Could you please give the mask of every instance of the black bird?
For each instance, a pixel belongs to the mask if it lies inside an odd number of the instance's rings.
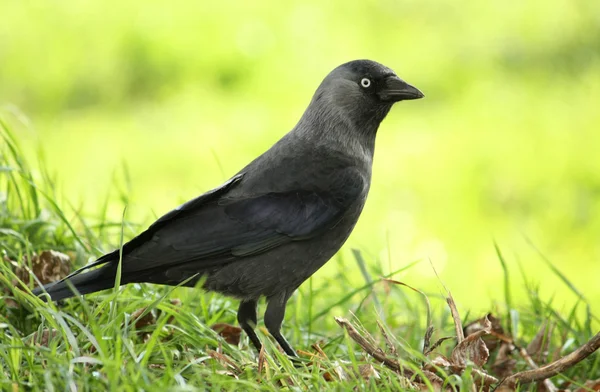
[[[403,81],[390,69],[374,61],[357,60],[340,65],[325,77],[296,126],[268,150],[250,163],[224,184],[184,204],[161,217],[145,231],[123,245],[121,284],[149,282],[158,284],[177,285],[193,276],[186,286],[194,286],[200,279],[204,279],[203,288],[241,299],[237,319],[256,349],[261,350],[261,343],[254,331],[257,321],[257,300],[266,296],[267,306],[263,320],[268,330],[289,356],[296,356],[295,352],[280,332],[287,301],[295,290],[331,258],[342,246],[355,226],[366,200],[370,185],[376,133],[381,122],[395,102],[422,98],[423,94],[416,88]],[[82,295],[113,287],[119,258],[119,250],[114,250],[59,282],[34,291],[39,296],[45,292],[55,301],[74,296],[70,284]],[[80,272],[97,266],[102,266],[84,274]]]

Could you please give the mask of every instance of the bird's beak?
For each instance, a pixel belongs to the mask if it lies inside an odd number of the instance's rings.
[[[385,85],[381,89],[378,94],[381,100],[391,102],[396,102],[404,100],[410,100],[423,98],[424,94],[417,88],[405,82],[396,76],[390,76],[385,79]]]

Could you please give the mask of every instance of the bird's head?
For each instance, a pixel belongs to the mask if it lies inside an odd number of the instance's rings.
[[[391,69],[374,61],[366,60],[357,60],[341,64],[327,75],[317,90],[311,102],[313,109],[347,120],[362,128],[374,128],[374,132],[385,117],[395,102],[417,99],[424,97],[423,93],[413,86],[400,79]]]

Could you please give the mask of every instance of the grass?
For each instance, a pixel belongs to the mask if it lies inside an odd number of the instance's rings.
[[[325,355],[303,360],[303,364],[297,368],[279,351],[263,329],[258,330],[266,349],[263,357],[255,352],[243,334],[238,345],[228,343],[211,326],[217,323],[236,324],[237,303],[231,299],[197,290],[151,285],[132,285],[66,301],[60,304],[44,303],[16,285],[17,278],[9,259],[26,266],[33,254],[48,249],[66,252],[78,268],[105,251],[116,247],[140,227],[124,218],[120,223],[107,220],[106,210],[115,200],[109,194],[95,216],[81,215],[82,207],[72,206],[56,192],[53,179],[44,170],[42,153],[37,171],[26,161],[18,140],[5,123],[0,122],[0,249],[5,261],[0,264],[0,283],[3,287],[3,299],[0,303],[0,390],[90,390],[154,391],[175,390],[369,390],[396,391],[407,387],[405,379],[366,355],[333,320],[334,315],[348,317],[363,331],[368,331],[379,342],[385,341],[378,324],[392,337],[402,363],[414,367],[425,359],[420,353],[429,316],[428,310],[418,293],[382,281],[381,276],[394,277],[395,273],[385,273],[379,263],[373,263],[355,249],[354,260],[343,260],[341,255],[329,262],[337,266],[336,272],[315,284],[312,279],[304,284],[289,302],[283,332],[298,350],[314,352],[310,345],[318,343]],[[555,308],[553,298],[540,298],[540,287],[521,274],[528,291],[528,303],[516,303],[510,296],[510,287],[521,284],[509,273],[500,248],[495,246],[504,271],[504,299],[500,302],[489,299],[493,311],[521,345],[527,346],[545,321],[557,327],[549,338],[550,346],[538,360],[546,362],[557,353],[564,355],[587,341],[598,327],[598,318],[591,314],[589,303],[561,271],[548,261],[551,269],[578,298],[569,309]],[[557,383],[569,381],[576,385],[600,377],[600,355],[596,354],[555,379]],[[432,304],[433,340],[453,333],[453,322],[442,296],[429,294]],[[445,380],[446,386],[459,390],[474,384],[473,376],[468,367],[462,376],[450,375]],[[449,357],[454,343],[446,342],[437,351]],[[360,271],[365,283],[356,287],[351,276]],[[121,192],[120,203],[127,204],[126,192]],[[526,369],[525,363],[518,358],[517,369]],[[480,315],[469,314],[465,319],[477,319]],[[416,264],[405,262],[402,271]],[[418,289],[419,282],[406,282]]]
[[[392,272],[408,260],[432,258],[445,282],[470,281],[470,285],[454,285],[453,294],[481,312],[487,308],[486,297],[503,295],[502,285],[494,284],[503,273],[490,239],[497,240],[511,269],[517,272],[513,254],[523,257],[528,275],[543,281],[542,294],[551,296],[556,286],[571,301],[573,296],[521,238],[524,232],[585,292],[593,307],[600,302],[600,292],[593,277],[600,275],[600,218],[600,162],[597,157],[600,90],[600,4],[597,0],[557,1],[532,0],[504,7],[495,2],[420,0],[319,1],[281,2],[258,0],[245,4],[187,2],[166,12],[162,1],[134,0],[107,2],[46,2],[0,1],[0,107],[19,108],[31,119],[32,127],[12,126],[24,146],[43,145],[45,153],[42,169],[54,176],[59,204],[65,211],[80,210],[84,220],[99,225],[110,219],[117,227],[126,204],[128,219],[138,224],[151,223],[150,208],[158,215],[227,179],[293,127],[323,77],[334,67],[353,58],[370,58],[384,63],[427,95],[423,100],[401,103],[391,111],[379,130],[369,201],[348,245],[361,249],[367,261],[380,260]],[[437,282],[426,262],[406,273],[424,289],[435,292]],[[516,284],[510,292],[518,302],[526,299]],[[40,155],[32,147],[23,151],[33,163]],[[99,238],[119,231],[90,228]],[[119,244],[117,234],[103,245]],[[353,285],[360,285],[361,274],[353,276]],[[320,275],[336,272],[328,265]],[[136,231],[126,226],[125,237]]]

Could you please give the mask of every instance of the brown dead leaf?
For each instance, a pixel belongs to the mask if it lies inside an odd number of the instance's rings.
[[[145,307],[138,309],[131,314],[131,319],[135,321],[135,327],[138,331],[146,327],[156,324],[156,318],[152,310],[148,312],[148,313],[141,317],[140,316],[148,309]]]
[[[475,384],[477,391],[489,391],[491,386],[498,383],[499,381],[498,379],[490,375],[483,370],[477,369],[472,369],[472,373]]]
[[[323,377],[325,380],[325,381],[329,382],[338,381],[336,380],[335,380],[331,373],[326,371],[326,372],[323,373]]]
[[[339,362],[336,362],[334,369],[333,369],[335,373],[340,381],[347,381],[349,378],[346,372]]]
[[[363,364],[358,367],[359,372],[359,376],[364,379],[367,380],[371,378],[379,379],[380,378],[379,374],[374,367],[370,364]]]
[[[432,390],[428,385],[423,383],[418,383],[415,388],[410,388],[410,390],[416,390],[424,392],[432,392],[430,391],[439,392],[446,391],[446,390],[450,391],[451,389],[447,388],[443,390],[443,384],[432,384],[433,388]]]
[[[312,360],[306,366],[313,366],[313,364],[317,364],[320,369],[324,368],[322,361],[324,359],[328,359],[327,355],[323,351],[320,346],[319,342],[315,342],[311,346],[317,353],[312,353],[301,350],[297,350],[297,354],[307,357]],[[342,367],[339,362],[336,361],[334,367],[324,371],[323,377],[327,382],[340,381],[344,381],[348,379],[348,376]]]
[[[26,255],[20,263],[4,256],[3,260],[11,265],[14,272],[18,279],[12,281],[12,287],[3,287],[1,291],[8,295],[12,295],[12,291],[15,287],[21,289],[31,281],[33,282],[33,287],[38,287],[37,281],[30,276],[34,274],[44,285],[50,283],[57,281],[65,277],[70,273],[71,267],[70,257],[58,251],[48,250],[40,253],[39,256],[35,253],[31,258],[31,263]],[[11,298],[6,298],[5,302],[8,308],[19,308],[20,306],[16,301]]]
[[[222,337],[223,337],[226,342],[233,345],[238,345],[240,341],[242,330],[240,327],[235,326],[225,323],[216,323],[210,327],[216,332]]]
[[[465,368],[468,362],[473,362],[476,366],[481,367],[486,363],[489,357],[489,350],[481,338],[482,336],[490,333],[492,326],[491,322],[486,318],[487,322],[482,323],[483,328],[469,335],[454,348],[451,355],[450,362],[455,366],[461,368]]]
[[[33,273],[39,280],[44,285],[61,280],[69,274],[71,270],[71,261],[68,255],[54,250],[46,250],[32,256],[31,261],[25,256],[20,266],[17,262],[11,262],[14,268],[15,275],[23,282],[27,284],[30,280],[30,273]],[[35,288],[37,285],[37,281],[33,280]],[[31,264],[31,270],[29,267]]]
[[[499,349],[494,363],[491,368],[494,375],[500,378],[505,378],[512,374],[514,370],[517,363],[516,359],[512,358],[511,354],[515,347],[511,343],[502,342]]]
[[[171,300],[170,299],[170,303],[174,306],[177,306],[178,307],[182,305],[182,301],[180,299],[176,298]]]
[[[451,357],[451,361],[457,366],[462,368],[466,367],[468,362],[473,362],[476,366],[481,367],[486,363],[489,357],[489,351],[481,338],[474,339],[466,339],[453,350]]]
[[[43,347],[48,347],[50,342],[58,335],[58,331],[55,329],[44,329],[41,333],[37,332],[35,332],[31,338],[30,342]]]
[[[548,380],[543,380],[535,383],[535,388],[536,392],[555,392],[558,390],[555,388],[551,390],[550,391],[547,387],[547,384],[543,381],[547,381]]]
[[[18,303],[14,300],[11,298],[6,298],[4,299],[6,307],[9,308],[16,309],[20,307]],[[8,289],[3,290],[8,294],[10,293]]]
[[[515,373],[504,379],[502,382],[512,386],[518,384],[525,384],[542,380],[547,381],[552,377],[574,366],[596,352],[600,347],[600,331],[584,344],[571,353],[563,357],[558,360],[539,367],[533,363],[532,369]],[[524,358],[529,357],[523,348],[521,350],[524,354]]]
[[[436,371],[435,367],[446,368],[450,367],[452,364],[448,359],[442,355],[438,355],[429,362],[425,367],[425,369],[434,372]]]
[[[505,384],[503,384],[501,385],[495,389],[495,392],[514,392],[516,389],[513,387],[509,386]]]
[[[325,371],[323,374],[323,378],[328,382],[340,381],[344,381],[348,380],[348,376],[339,362],[336,361],[332,371]]]
[[[577,389],[575,392],[583,392],[596,391],[600,391],[600,379],[596,379],[598,380],[590,380],[585,383],[583,387]]]
[[[350,337],[368,354],[385,365],[392,370],[412,377],[413,371],[407,368],[402,367],[397,359],[388,357],[383,350],[375,345],[373,337],[366,331],[364,331],[364,336],[346,319],[339,317],[334,317],[335,321],[343,328],[344,328]]]
[[[156,317],[153,310],[142,316],[142,314],[146,311],[146,307],[138,309],[132,313],[131,318],[135,323],[134,325],[137,332],[138,336],[141,336],[142,340],[146,342],[150,339],[151,335],[147,328],[156,324]]]
[[[444,384],[444,380],[432,372],[427,370],[423,370],[422,375],[419,375],[419,380],[424,376],[427,380],[433,386],[433,390],[436,392],[447,391],[445,390],[451,391],[450,387],[443,388]],[[423,382],[421,382],[410,389],[415,389],[423,391],[430,391],[429,387]],[[425,380],[420,380],[423,381]]]
[[[180,308],[182,304],[182,303],[180,299],[172,299],[169,303],[175,307]],[[173,324],[173,323],[175,319],[175,315],[172,315],[168,318],[167,323],[168,324]],[[179,313],[179,309],[176,309],[176,312]],[[159,313],[160,315],[160,310]]]
[[[438,355],[424,366],[423,370],[433,375],[440,367],[452,374],[461,375],[465,368],[465,366],[452,363],[452,359],[449,359],[441,355]],[[491,385],[498,382],[498,379],[488,374],[484,371],[479,369],[473,368],[471,370],[475,383],[477,386],[477,390],[481,390],[485,391],[489,389]],[[479,339],[482,347],[486,348],[481,339]],[[430,380],[433,385],[433,381],[437,381],[437,379]],[[436,376],[441,383],[442,379]],[[463,343],[467,341],[467,337]]]
[[[487,315],[466,325],[464,328],[464,333],[466,337],[480,330],[484,329],[484,326],[486,318],[491,322],[491,331],[492,335],[487,335],[482,338],[487,347],[490,352],[494,351],[499,345],[500,341],[496,335],[505,335],[505,332],[501,324],[501,320],[492,315],[492,313],[488,313]]]
[[[527,353],[531,356],[533,360],[537,363],[543,362],[543,358],[545,358],[548,354],[548,350],[550,342],[553,329],[553,326],[548,323],[548,321],[544,321],[533,339],[529,344],[526,349]]]

